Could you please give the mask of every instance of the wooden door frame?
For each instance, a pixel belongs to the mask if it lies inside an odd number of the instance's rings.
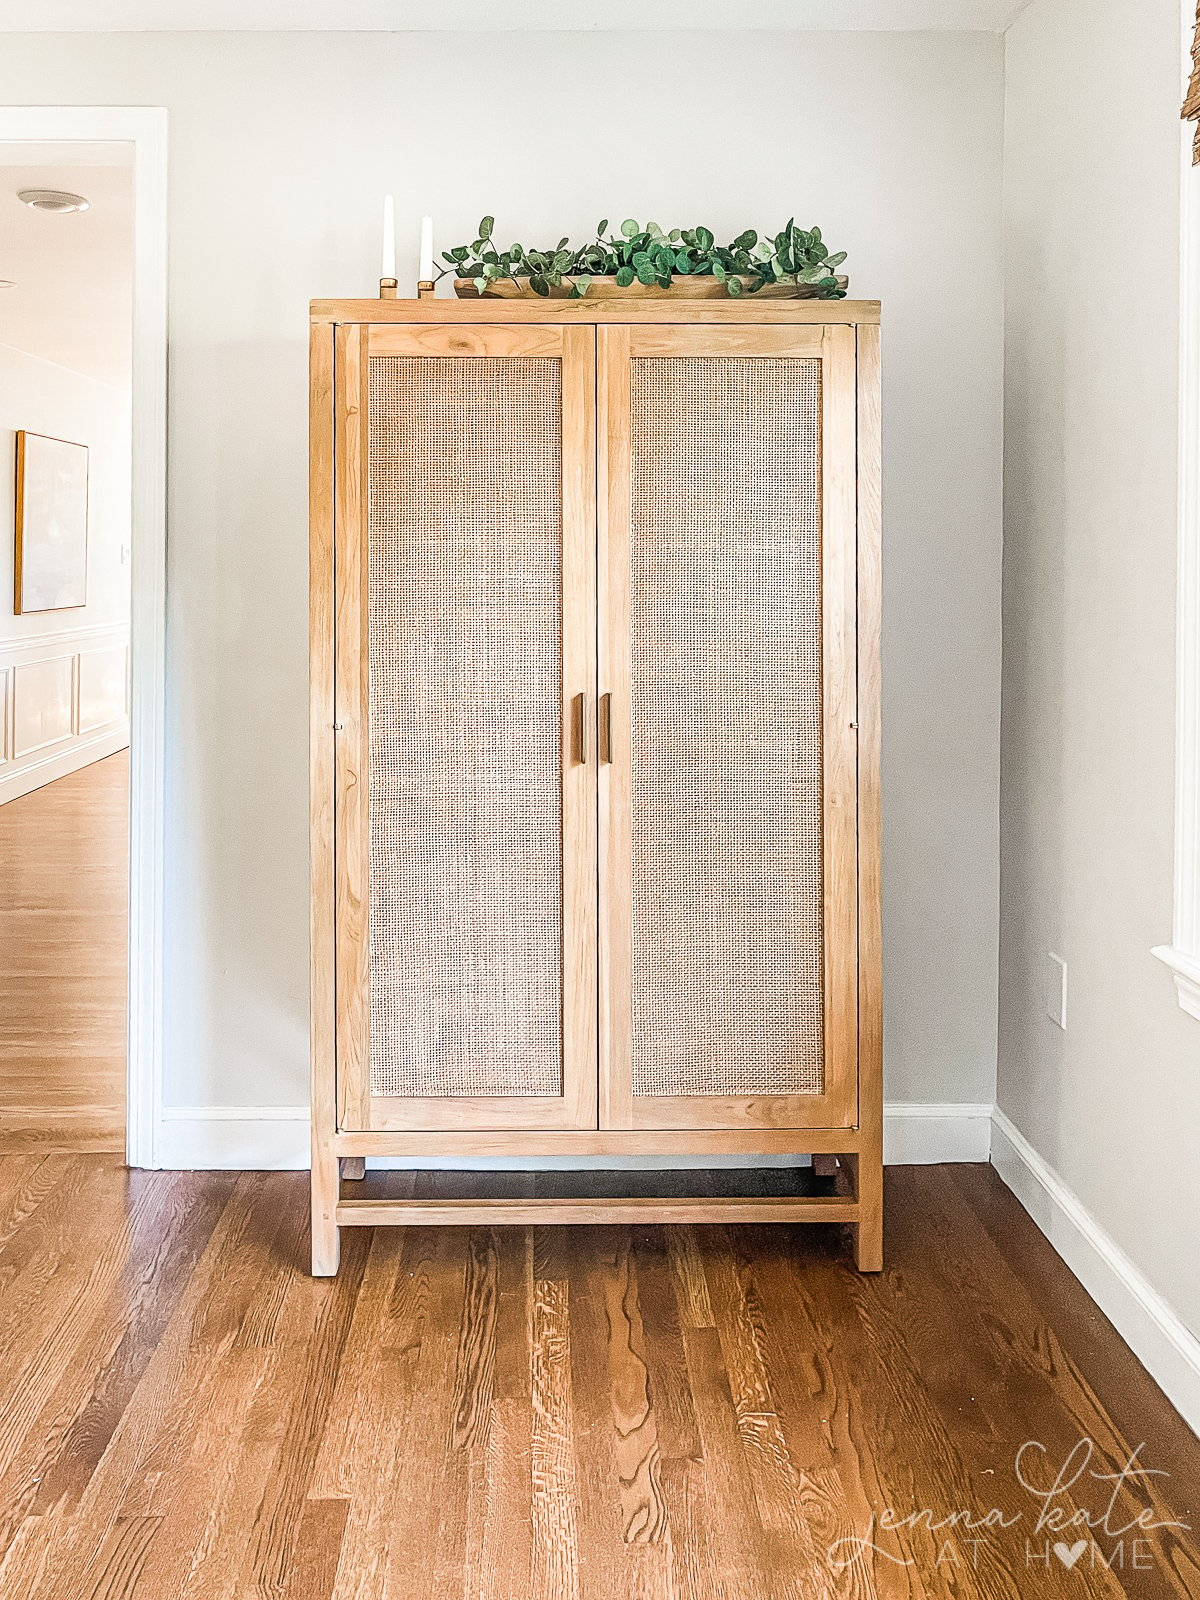
[[[600,982],[600,1126],[604,1130],[850,1127],[858,1118],[857,873],[856,640],[857,414],[855,330],[847,325],[772,327],[745,322],[736,327],[608,326],[597,330],[598,443],[599,693],[608,707],[609,760],[599,768]],[[630,906],[632,815],[630,701],[630,362],[637,357],[682,355],[818,358],[822,364],[822,588],[824,660],[837,662],[841,669],[823,673],[824,829],[824,901],[844,916],[838,936],[825,938],[825,1092],[819,1095],[664,1097],[633,1096],[631,1078],[632,992]]]
[[[331,538],[333,682],[321,685],[325,721],[332,721],[332,801],[321,817],[336,839],[332,892],[334,983],[340,998],[333,1021],[337,1090],[337,1127],[343,1131],[473,1128],[574,1129],[596,1126],[595,1014],[596,954],[595,798],[593,741],[585,732],[595,701],[594,334],[586,328],[377,326],[342,324],[336,330],[334,349],[332,466],[334,519]],[[368,363],[372,355],[464,357],[555,357],[562,363],[562,835],[562,1094],[553,1096],[384,1097],[370,1094],[366,1045],[369,1031],[368,814],[369,727],[367,661],[367,467]],[[328,590],[331,570],[327,564],[313,582]],[[322,747],[322,785],[328,755]]]

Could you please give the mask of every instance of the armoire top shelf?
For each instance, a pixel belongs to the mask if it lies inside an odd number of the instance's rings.
[[[741,299],[687,300],[656,299],[606,300],[581,299],[457,299],[446,296],[420,299],[319,299],[311,301],[311,319],[314,324],[357,323],[559,323],[568,325],[681,323],[785,325],[810,324],[879,325],[881,302],[870,300],[768,300],[749,295]]]

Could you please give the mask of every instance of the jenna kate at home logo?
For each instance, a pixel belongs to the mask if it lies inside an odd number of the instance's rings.
[[[1119,1471],[1104,1470],[1104,1460],[1094,1441],[1085,1436],[1060,1460],[1039,1440],[1026,1441],[1016,1453],[1013,1470],[1020,1492],[1008,1507],[898,1510],[888,1506],[873,1515],[865,1531],[838,1539],[828,1550],[830,1566],[839,1571],[856,1562],[885,1562],[900,1566],[927,1565],[930,1556],[912,1553],[928,1539],[933,1542],[935,1567],[982,1567],[990,1549],[1033,1566],[1083,1573],[1101,1569],[1146,1571],[1155,1564],[1159,1533],[1164,1529],[1190,1531],[1190,1523],[1169,1517],[1150,1491],[1170,1474],[1143,1464],[1144,1443],[1132,1451]]]

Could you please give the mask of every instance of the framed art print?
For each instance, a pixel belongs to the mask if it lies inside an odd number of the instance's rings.
[[[85,606],[86,600],[88,495],[88,447],[22,430],[17,432],[16,480],[15,613],[24,614]]]

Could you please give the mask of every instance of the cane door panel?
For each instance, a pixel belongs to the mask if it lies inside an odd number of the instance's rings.
[[[590,738],[595,682],[594,332],[589,328],[342,325],[336,348],[336,929],[339,1122],[344,1129],[576,1128],[596,1125],[596,960],[595,771]]]
[[[610,1128],[835,1127],[856,1121],[855,345],[851,327],[631,327],[598,328],[600,817],[600,1122]]]

